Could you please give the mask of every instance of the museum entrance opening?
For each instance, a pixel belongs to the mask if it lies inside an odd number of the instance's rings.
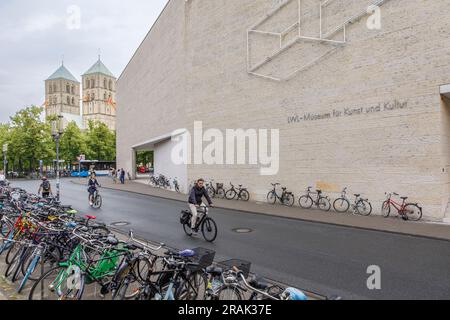
[[[135,155],[136,163],[135,170],[136,176],[138,179],[144,177],[148,178],[154,171],[154,151],[152,150],[137,150]]]

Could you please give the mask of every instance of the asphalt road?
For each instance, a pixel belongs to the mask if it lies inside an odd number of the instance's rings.
[[[224,260],[236,258],[252,261],[252,271],[264,276],[304,289],[327,295],[338,295],[346,299],[450,299],[450,242],[438,240],[315,223],[306,222],[220,209],[212,209],[211,214],[219,225],[219,236],[214,244],[206,244],[202,238],[190,238],[185,235],[179,221],[180,211],[186,209],[185,203],[112,190],[100,190],[103,197],[103,209],[96,211],[88,207],[87,187],[74,184],[67,180],[62,181],[62,199],[65,204],[70,204],[82,214],[96,215],[100,220],[110,224],[116,222],[127,222],[131,224],[120,229],[127,231],[131,228],[141,237],[182,249],[203,246],[217,251],[216,258]],[[367,289],[368,267],[373,265],[381,267],[381,290],[371,290]],[[31,192],[37,192],[38,182],[18,182],[13,185],[22,187]],[[232,230],[236,228],[251,228],[253,232],[246,234],[237,234]]]

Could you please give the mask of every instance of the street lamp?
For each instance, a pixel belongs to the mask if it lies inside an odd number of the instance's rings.
[[[3,145],[3,168],[5,176],[7,176],[7,158],[8,144],[6,143],[4,144]]]
[[[57,119],[51,121],[52,131],[52,135],[55,141],[56,145],[56,189],[57,193],[56,197],[59,202],[60,198],[60,174],[59,163],[60,165],[59,152],[60,140],[63,133],[63,116],[59,115]]]

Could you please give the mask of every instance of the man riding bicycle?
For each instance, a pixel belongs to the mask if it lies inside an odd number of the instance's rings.
[[[205,206],[203,202],[203,196],[207,199],[209,206],[212,207],[213,205],[212,201],[205,187],[204,188],[205,180],[203,179],[199,179],[194,186],[190,192],[188,201],[190,210],[192,214],[191,227],[194,235],[198,234],[195,229],[196,229],[198,213],[198,208]]]
[[[93,206],[94,201],[95,201],[94,197],[97,191],[97,187],[101,187],[97,180],[96,175],[95,173],[92,173],[88,183],[89,189],[88,187],[89,196],[89,200],[90,206]]]
[[[49,198],[50,195],[52,195],[52,191],[50,182],[48,181],[47,177],[43,177],[42,179],[42,183],[40,185],[38,192],[39,196],[42,192],[42,198],[46,199]]]

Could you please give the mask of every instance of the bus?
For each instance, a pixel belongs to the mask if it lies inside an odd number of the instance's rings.
[[[87,160],[86,160],[80,160],[82,161],[72,163],[72,170],[71,177],[79,177],[84,178],[89,176],[90,172],[94,171],[98,177],[107,176],[112,168],[116,168],[116,162],[112,161]]]

